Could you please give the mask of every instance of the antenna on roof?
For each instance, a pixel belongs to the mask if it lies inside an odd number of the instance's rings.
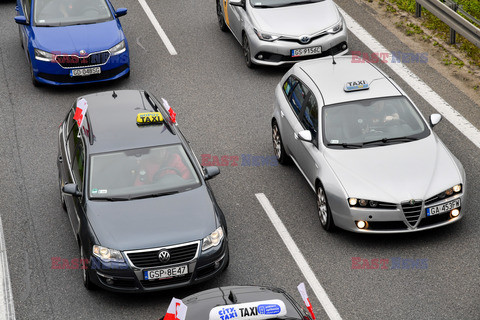
[[[332,64],[334,64],[335,66],[336,62],[334,58],[334,55],[332,50],[332,46],[330,42],[330,51],[332,58]]]
[[[118,96],[117,95],[115,91],[114,90],[112,96],[114,99]]]

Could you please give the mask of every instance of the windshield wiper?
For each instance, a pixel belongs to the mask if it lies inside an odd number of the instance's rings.
[[[388,138],[384,138],[376,140],[368,141],[369,142],[364,142],[363,145],[373,144],[378,143],[382,143],[386,144],[392,142],[406,142],[418,140],[419,139],[415,137],[411,137],[403,136],[405,137]]]
[[[165,192],[153,193],[132,197],[129,199],[140,199],[154,197],[159,197],[168,195],[172,195],[180,192],[176,190],[174,191]]]
[[[344,148],[362,148],[363,146],[363,144],[347,143],[330,143],[326,145],[329,146],[340,146]]]
[[[310,4],[315,2],[317,1],[300,1],[298,2],[292,2],[284,4],[282,4],[274,7],[284,7],[297,5]]]

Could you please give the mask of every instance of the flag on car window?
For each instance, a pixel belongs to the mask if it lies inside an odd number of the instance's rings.
[[[87,101],[83,98],[82,98],[77,101],[77,104],[74,117],[72,118],[77,121],[78,128],[81,128],[83,123],[83,120],[87,110],[88,106]]]
[[[180,299],[172,298],[172,300],[167,310],[167,312],[164,318],[164,320],[185,320],[187,311],[187,306]]]

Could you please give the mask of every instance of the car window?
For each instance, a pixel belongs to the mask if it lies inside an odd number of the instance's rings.
[[[29,21],[29,20],[31,12],[31,0],[22,0],[22,7],[24,15],[27,21],[28,23]]]
[[[181,144],[136,149],[91,155],[90,159],[89,180],[89,192],[90,198],[116,198],[129,199],[168,192],[180,192],[192,189],[200,186],[200,180],[189,157]]]
[[[305,106],[304,111],[302,117],[302,123],[306,129],[311,131],[314,141],[318,140],[317,139],[318,125],[318,106],[317,101],[314,95],[311,93],[305,102]]]
[[[105,0],[36,0],[34,11],[34,22],[36,26],[62,26],[82,24],[88,24],[108,21],[113,19],[113,16],[107,3]]]
[[[291,76],[284,82],[283,89],[287,97],[289,96],[292,90],[298,82],[298,81],[295,77]]]
[[[73,113],[72,111],[68,118],[68,122],[67,127],[68,128],[67,145],[66,149],[67,151],[67,156],[69,165],[71,166],[77,145],[79,139],[78,138],[78,127],[75,120],[73,120]]]
[[[308,95],[310,91],[302,82],[298,81],[297,85],[294,87],[291,95],[289,99],[290,104],[293,110],[297,116],[299,115],[302,108],[304,102]]]
[[[72,166],[72,171],[75,178],[75,182],[78,186],[79,191],[83,191],[84,171],[85,164],[85,160],[83,144],[79,143],[77,146],[73,159]]]
[[[351,144],[366,143],[383,139],[391,139],[405,137],[416,138],[420,139],[429,135],[430,131],[418,112],[408,99],[402,96],[400,97],[392,97],[355,101],[322,107],[323,134],[325,144],[339,144],[340,147],[343,143]]]

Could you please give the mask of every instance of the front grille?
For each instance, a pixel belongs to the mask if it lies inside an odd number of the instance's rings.
[[[169,265],[178,263],[187,262],[193,259],[196,255],[198,247],[198,243],[194,243],[192,244],[186,245],[168,248],[168,247],[156,250],[133,252],[127,253],[128,257],[134,266],[144,268],[166,265]],[[170,254],[170,259],[165,263],[160,262],[158,255],[161,250],[167,250]]]
[[[302,43],[299,39],[291,38],[282,38],[278,40],[280,41],[295,42],[300,44],[303,45],[308,45],[313,41],[324,36],[328,35],[330,33],[322,33],[315,35],[316,36],[310,38],[310,40],[306,43]]]
[[[402,204],[402,208],[407,221],[411,227],[415,226],[417,222],[420,217],[422,209],[422,201],[417,200],[413,205],[408,202],[403,202]]]
[[[149,288],[165,286],[169,285],[182,283],[191,281],[190,280],[192,274],[187,274],[182,276],[170,278],[169,279],[151,280],[141,280],[140,282],[144,288]]]
[[[286,56],[274,53],[268,52],[259,52],[256,56],[257,59],[266,61],[270,62],[293,61],[298,61],[317,58],[334,55],[338,54],[346,49],[343,49],[342,46],[345,45],[348,49],[347,42],[342,42],[334,47],[324,51],[320,54],[304,56],[296,57]],[[263,55],[263,59],[259,59],[259,55]]]
[[[64,68],[68,68],[89,67],[102,65],[106,63],[110,57],[110,51],[101,51],[103,52],[94,53],[87,56],[67,55],[57,55],[55,59],[56,59],[57,63]]]

